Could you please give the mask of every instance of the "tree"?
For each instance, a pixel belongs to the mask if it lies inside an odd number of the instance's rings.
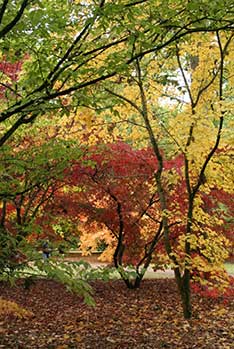
[[[88,264],[77,263],[73,264],[52,258],[45,262],[42,258],[40,250],[44,239],[50,240],[50,245],[56,257],[55,243],[64,239],[55,228],[59,218],[52,216],[48,208],[55,194],[64,184],[64,179],[68,173],[69,165],[72,160],[79,158],[80,154],[80,149],[75,142],[52,138],[45,141],[42,136],[33,137],[33,131],[30,135],[18,139],[20,146],[16,147],[13,141],[10,147],[5,145],[1,147],[0,168],[1,187],[0,230],[0,280],[6,280],[12,283],[19,278],[24,279],[25,287],[29,287],[37,276],[44,275],[65,284],[67,288],[80,294],[88,304],[94,304],[91,286],[87,283],[88,279],[93,277]]]
[[[56,201],[66,216],[75,216],[79,222],[78,229],[81,233],[81,248],[84,254],[89,253],[92,249],[96,249],[99,242],[104,241],[107,247],[102,256],[105,260],[112,261],[129,289],[139,287],[146,270],[151,262],[155,264],[155,268],[164,268],[168,262],[162,247],[162,224],[160,212],[158,195],[155,189],[154,173],[157,168],[157,162],[151,148],[138,150],[125,143],[119,141],[115,143],[105,144],[91,147],[84,159],[73,166],[73,172],[68,182],[72,188],[64,193],[62,189],[58,194],[52,207],[56,210]],[[171,177],[170,173],[176,162],[179,172],[181,164],[181,157],[166,163],[167,176]],[[174,220],[171,225],[181,223]],[[131,272],[127,273],[131,264]]]
[[[224,238],[219,236],[215,230],[210,229],[206,230],[214,220],[214,216],[210,217],[202,208],[203,200],[202,196],[205,192],[209,193],[214,185],[224,185],[217,181],[211,169],[221,170],[217,163],[218,148],[224,146],[221,142],[224,126],[224,118],[232,113],[232,103],[229,99],[229,90],[231,86],[231,69],[232,64],[227,54],[233,43],[232,33],[226,35],[218,32],[191,38],[189,44],[191,48],[191,54],[186,42],[176,46],[162,54],[172,58],[163,65],[164,70],[169,65],[169,71],[174,75],[163,77],[166,71],[161,69],[159,61],[152,57],[152,61],[137,60],[131,81],[131,89],[139,92],[133,99],[123,92],[128,86],[123,76],[123,85],[112,85],[114,88],[107,84],[105,89],[114,99],[118,98],[123,105],[127,105],[129,122],[133,122],[130,115],[134,118],[135,125],[142,124],[141,119],[150,141],[157,161],[157,170],[155,174],[155,179],[161,210],[165,248],[174,268],[175,276],[182,301],[185,318],[190,318],[192,313],[190,294],[190,282],[193,272],[197,267],[201,271],[206,268],[206,262],[212,266],[211,270],[222,270],[222,262],[226,257],[226,243]],[[184,194],[183,207],[178,206],[176,200],[170,201],[168,186],[171,183],[164,183],[166,156],[160,152],[160,140],[164,136],[174,144],[172,151],[182,153],[184,165],[176,182],[184,183],[185,192],[181,191],[181,185],[176,185],[173,189],[178,197]],[[163,86],[156,90],[157,100],[153,99],[152,86],[157,88],[158,84],[163,82],[169,92],[173,92],[172,98],[180,101],[179,110],[166,123],[157,116],[157,107],[160,111],[160,98],[165,90]],[[172,241],[171,236],[174,228],[169,227],[172,217],[179,216],[182,222],[175,246]],[[229,175],[225,178],[225,188],[230,194],[233,188],[228,181]],[[174,80],[181,75],[182,83]],[[175,109],[175,105],[169,103],[168,108]],[[209,46],[209,56],[206,50]],[[221,224],[216,219],[215,224]],[[230,82],[226,88],[226,81]],[[229,152],[227,146],[225,153]],[[177,60],[177,69],[175,65]],[[195,47],[195,55],[193,51]]]
[[[230,0],[224,3],[212,3],[208,1],[190,1],[187,5],[182,1],[168,2],[163,1],[156,5],[152,0],[110,2],[105,0],[84,2],[80,1],[65,2],[61,0],[41,0],[36,2],[28,0],[23,0],[19,3],[4,0],[0,8],[0,38],[4,43],[1,48],[1,55],[3,60],[8,62],[19,61],[23,63],[22,71],[17,82],[9,85],[3,82],[8,100],[2,100],[1,107],[0,122],[4,125],[1,132],[0,145],[4,144],[18,128],[31,123],[46,112],[55,111],[62,114],[74,111],[81,105],[92,105],[92,92],[89,87],[110,78],[127,69],[135,60],[152,52],[158,52],[173,43],[183,39],[186,35],[195,32],[216,30],[220,28],[228,30],[233,28],[233,21],[231,9],[232,4]],[[69,95],[69,106],[64,106],[64,101]]]
[[[104,0],[83,2],[79,1],[64,4],[64,1],[44,0],[36,2],[24,0],[19,4],[5,0],[0,7],[0,39],[5,39],[1,49],[2,59],[6,62],[18,61],[23,63],[18,80],[3,81],[4,97],[1,101],[1,131],[0,146],[4,145],[19,128],[24,129],[34,121],[44,115],[71,113],[76,112],[79,107],[102,108],[113,108],[113,98],[109,106],[103,102],[110,84],[105,91],[101,90],[101,82],[109,80],[111,85],[115,80],[114,105],[119,97],[133,107],[141,117],[156,155],[158,167],[155,177],[161,208],[165,245],[169,256],[175,265],[175,273],[184,303],[185,316],[189,317],[191,312],[189,302],[190,292],[189,288],[191,259],[185,259],[185,268],[180,272],[179,258],[173,256],[169,237],[170,223],[167,214],[167,194],[162,182],[164,158],[160,152],[159,143],[151,126],[152,119],[157,113],[151,113],[151,121],[148,117],[150,100],[146,98],[144,74],[152,58],[163,54],[166,61],[174,66],[177,57],[177,68],[168,69],[176,76],[179,68],[184,84],[183,88],[179,85],[175,86],[177,90],[176,98],[181,97],[181,90],[186,92],[190,100],[190,108],[184,107],[174,120],[183,124],[185,132],[179,132],[179,137],[173,133],[173,121],[168,128],[164,126],[164,132],[169,131],[169,138],[184,156],[185,176],[187,191],[188,209],[186,219],[186,238],[184,242],[186,256],[190,254],[191,243],[189,239],[194,226],[193,217],[195,201],[199,201],[199,192],[205,181],[205,173],[219,145],[226,110],[232,111],[225,103],[229,101],[223,97],[227,53],[227,49],[232,39],[233,19],[231,0],[225,2],[193,1],[163,1],[156,4],[151,0],[109,2]],[[180,52],[181,48],[189,51],[188,41],[192,42],[198,32],[207,33],[204,38],[211,36],[211,51],[217,59],[210,64],[211,68],[201,81],[199,80],[200,58],[203,63],[205,57],[200,57],[196,66],[196,55]],[[118,88],[123,75],[126,80],[135,82],[139,92],[137,102],[121,97]],[[219,123],[216,141],[209,139],[202,152],[198,151],[199,156],[192,156],[197,152],[193,144],[199,144],[201,131],[211,129],[210,137],[214,136],[213,132]],[[212,123],[201,124],[200,113],[206,113],[207,109],[215,117]],[[188,65],[195,62],[195,67],[188,73],[195,78],[190,88],[184,66]],[[171,82],[164,69],[164,76],[159,74],[161,82],[171,87]],[[104,93],[97,94],[94,100],[94,94],[99,90]],[[218,33],[213,44],[214,32]],[[195,46],[199,52],[199,45]],[[209,101],[207,108],[205,101]],[[216,101],[213,105],[212,98]],[[202,126],[199,130],[198,124]]]
[[[105,241],[107,247],[103,257],[113,261],[121,276],[129,288],[139,287],[142,278],[149,264],[156,245],[161,236],[161,223],[157,219],[157,212],[150,214],[158,200],[152,189],[153,174],[156,164],[151,152],[146,150],[139,151],[122,142],[91,147],[88,152],[82,160],[73,165],[73,171],[68,180],[71,189],[67,193],[61,190],[59,195],[55,199],[55,209],[57,201],[67,216],[74,215],[84,224],[78,222],[78,230],[82,232],[81,239],[81,249],[85,252],[95,249],[100,241]],[[134,266],[136,274],[132,281],[125,268],[130,264]],[[157,226],[157,234],[154,233]]]
[[[11,264],[15,264],[15,255],[27,253],[29,245],[35,249],[32,242],[41,238],[55,235],[51,225],[56,219],[47,213],[47,207],[55,194],[64,184],[65,170],[67,171],[68,165],[72,159],[77,159],[80,155],[80,150],[70,141],[64,141],[57,139],[51,139],[45,144],[42,137],[38,143],[34,144],[35,140],[29,136],[20,139],[21,147],[16,149],[3,146],[2,149],[0,163],[1,191],[1,207],[0,211],[1,249],[3,255],[1,259],[1,271]]]

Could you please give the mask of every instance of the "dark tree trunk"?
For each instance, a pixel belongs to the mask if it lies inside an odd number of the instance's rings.
[[[180,296],[182,304],[184,318],[187,319],[191,319],[192,315],[191,295],[191,290],[190,281],[191,277],[190,270],[186,269],[183,275],[184,276],[181,276],[180,271],[177,269],[174,270],[175,274],[175,277]]]

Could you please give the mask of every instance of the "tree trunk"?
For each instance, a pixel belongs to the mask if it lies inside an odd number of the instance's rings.
[[[178,289],[180,294],[183,310],[183,314],[185,319],[191,319],[192,315],[191,295],[190,279],[191,279],[190,271],[186,268],[182,277],[178,268],[174,270]]]

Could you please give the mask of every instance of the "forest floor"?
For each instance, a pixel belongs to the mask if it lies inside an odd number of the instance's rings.
[[[92,282],[96,307],[85,305],[78,295],[69,292],[61,285],[51,280],[41,280],[36,281],[29,289],[24,289],[22,281],[18,281],[18,286],[10,287],[4,283],[0,283],[0,294],[3,299],[13,300],[23,307],[31,311],[31,316],[20,318],[14,315],[0,316],[0,348],[9,349],[89,349],[159,349],[163,348],[170,349],[234,349],[234,298],[224,299],[211,299],[203,298],[197,295],[193,295],[193,319],[189,321],[183,319],[182,312],[174,279],[159,279],[143,280],[141,288],[136,290],[128,290],[121,280],[105,282],[99,281]]]

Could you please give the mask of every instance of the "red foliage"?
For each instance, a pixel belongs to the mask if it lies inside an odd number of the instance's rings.
[[[18,79],[18,75],[20,71],[22,66],[22,62],[13,62],[15,63],[8,62],[4,60],[5,61],[0,62],[0,71],[2,72],[9,77],[12,81],[16,81]]]
[[[83,162],[73,164],[73,171],[71,176],[68,176],[68,185],[79,186],[83,189],[73,193],[68,193],[60,192],[56,199],[60,203],[53,208],[64,215],[72,215],[81,219],[85,216],[87,220],[86,225],[90,225],[94,222],[101,226],[105,225],[117,240],[122,235],[125,248],[123,260],[127,263],[136,263],[142,255],[145,244],[152,239],[152,232],[145,241],[140,233],[142,226],[142,221],[145,217],[146,211],[151,214],[153,218],[158,219],[157,211],[154,207],[158,205],[158,199],[156,193],[153,192],[154,188],[154,174],[157,168],[157,163],[154,155],[151,149],[137,150],[132,149],[130,145],[122,142],[118,142],[114,144],[104,145],[100,147],[92,147],[88,155],[84,157]],[[154,234],[159,224],[159,222],[148,219],[150,228]]]
[[[158,165],[152,149],[135,150],[127,144],[120,141],[116,143],[91,147],[89,153],[85,155],[82,162],[73,163],[72,172],[67,172],[67,184],[71,186],[77,186],[81,188],[79,191],[66,193],[60,191],[56,198],[53,209],[58,214],[67,217],[73,217],[74,221],[85,216],[88,224],[94,222],[106,225],[113,234],[118,238],[120,230],[120,217],[122,221],[122,230],[125,248],[124,261],[134,263],[140,258],[147,243],[152,240],[153,235],[158,229],[160,218],[157,192],[153,193],[155,186],[154,175]],[[179,176],[180,180],[177,184],[170,183],[169,176],[164,176],[165,186],[167,190],[167,197],[169,209],[173,214],[169,221],[170,225],[170,235],[172,246],[176,247],[179,237],[185,230],[186,217],[188,201],[185,182],[182,175],[183,156],[179,155],[174,159],[164,161],[164,171],[170,175],[172,170],[176,171]],[[209,195],[201,194],[204,202],[204,209],[211,212],[216,209],[217,203],[221,201],[227,205],[230,211],[233,204],[232,199],[229,194],[213,189]],[[149,237],[142,238],[140,231],[143,226],[148,224]],[[230,224],[227,226],[226,235],[231,234]],[[155,221],[145,218],[147,212]]]
[[[230,275],[229,280],[229,286],[223,291],[218,288],[218,285],[211,288],[210,287],[201,285],[202,284],[194,283],[192,285],[192,289],[194,293],[198,294],[202,297],[207,298],[218,299],[222,299],[226,304],[229,300],[232,301],[234,297],[234,277]]]
[[[1,75],[2,77],[7,76],[10,81],[5,84],[0,83],[0,98],[4,98],[5,96],[5,94],[8,89],[13,83],[17,81],[19,74],[20,71],[22,66],[22,62],[20,61],[13,62],[13,63],[6,60],[6,58],[1,62],[0,63],[0,69]]]

